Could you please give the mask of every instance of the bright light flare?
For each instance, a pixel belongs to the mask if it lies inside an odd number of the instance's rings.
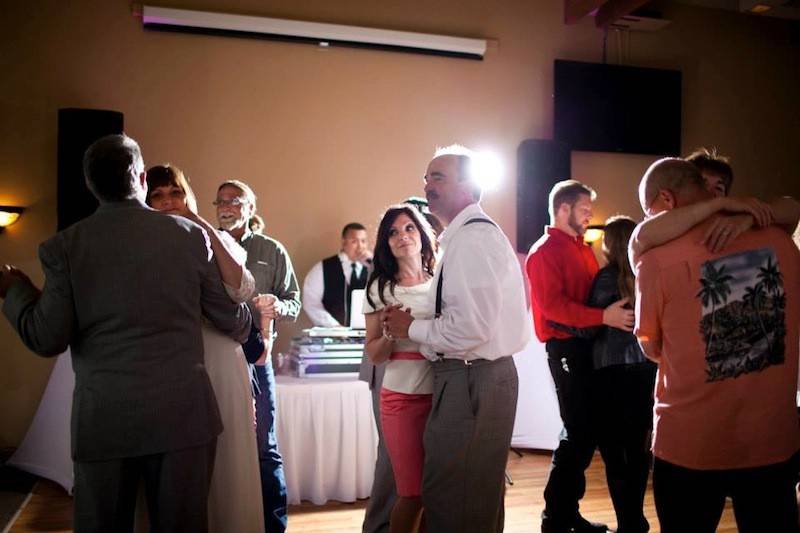
[[[473,169],[472,167],[473,179],[484,191],[497,189],[500,184],[503,171],[503,166],[502,161],[496,153],[490,151],[480,150],[474,153],[472,161]]]

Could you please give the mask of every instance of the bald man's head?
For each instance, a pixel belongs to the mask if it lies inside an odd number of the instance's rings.
[[[663,158],[653,163],[644,174],[639,185],[639,199],[643,210],[647,216],[652,216],[665,210],[694,203],[709,198],[711,194],[706,191],[704,181],[699,171],[693,164],[678,158]]]

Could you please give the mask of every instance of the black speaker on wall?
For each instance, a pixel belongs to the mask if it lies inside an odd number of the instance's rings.
[[[517,149],[517,250],[521,253],[528,253],[530,246],[543,234],[545,226],[549,224],[548,198],[550,190],[556,182],[571,178],[571,168],[570,149],[565,143],[549,140],[538,140],[530,139],[522,142]]]
[[[86,186],[83,173],[83,157],[86,150],[93,142],[104,136],[111,134],[119,134],[123,132],[124,120],[123,114],[115,111],[88,109],[66,108],[58,111],[58,168],[57,199],[58,231],[65,229],[74,223],[92,214],[98,206],[98,202]]]

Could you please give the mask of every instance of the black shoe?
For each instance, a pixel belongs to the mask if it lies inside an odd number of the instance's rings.
[[[587,520],[580,515],[572,528],[573,533],[606,533],[609,531],[607,525],[599,523],[591,522]]]
[[[542,512],[541,533],[571,533],[572,529],[567,524],[556,522],[548,516],[546,512]]]

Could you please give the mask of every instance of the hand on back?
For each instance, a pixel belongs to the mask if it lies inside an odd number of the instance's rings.
[[[716,218],[706,231],[701,242],[712,253],[717,253],[724,249],[740,235],[744,232],[752,228],[755,223],[754,217],[749,214],[740,214],[736,215],[727,215]]]
[[[635,320],[633,310],[625,307],[629,302],[629,298],[623,298],[605,308],[603,312],[603,324],[625,331],[632,332]]]

